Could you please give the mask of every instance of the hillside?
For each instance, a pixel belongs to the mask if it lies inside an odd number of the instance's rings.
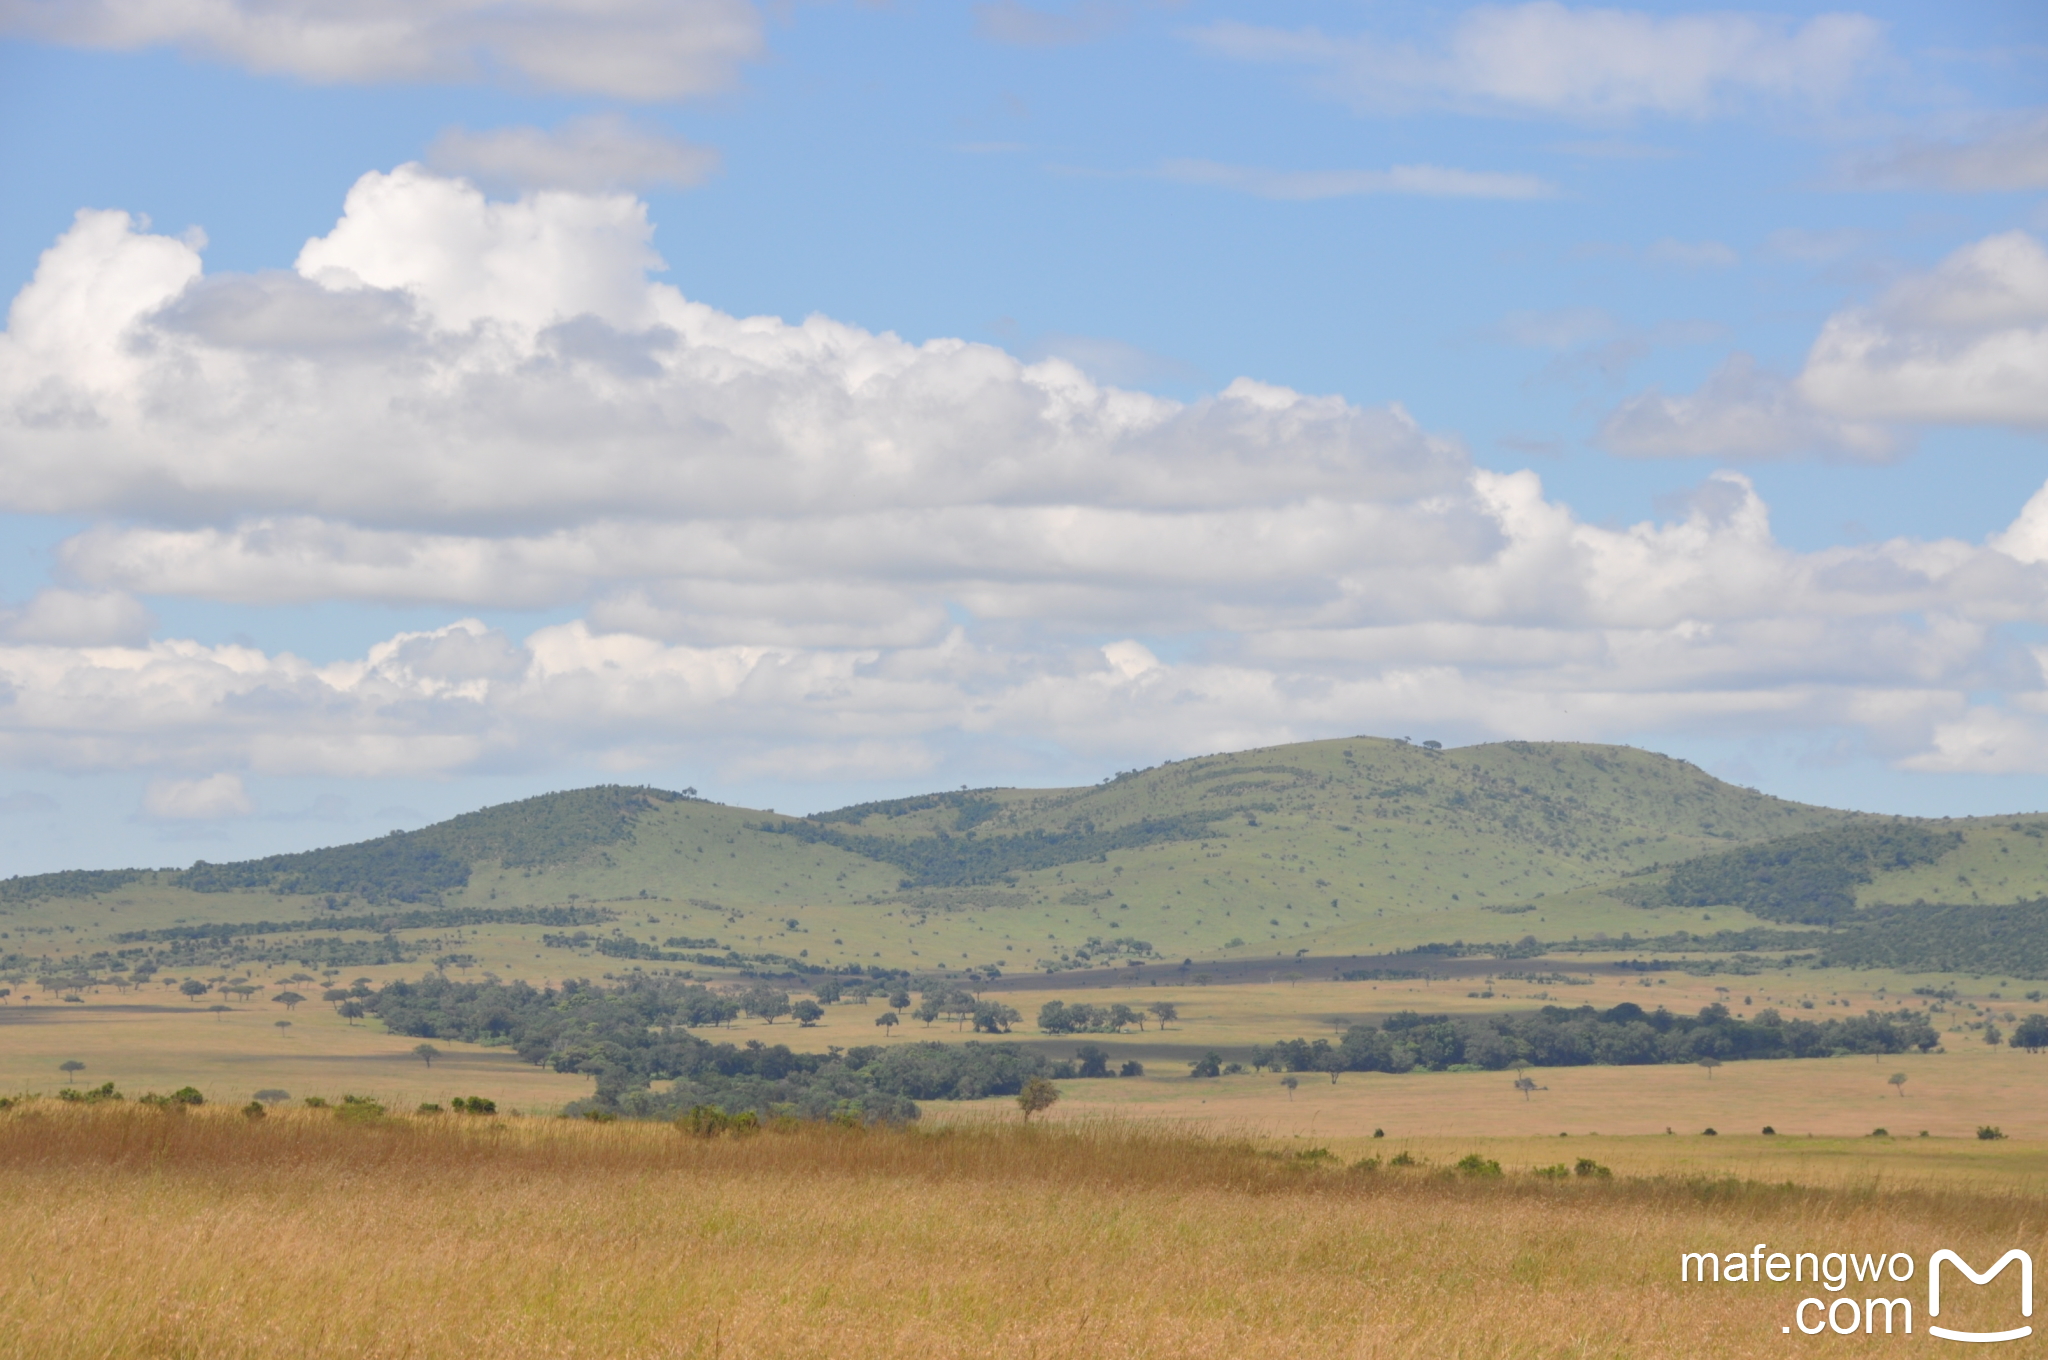
[[[433,960],[548,978],[614,967],[1053,970],[1120,962],[1371,954],[1450,941],[1575,940],[1810,928],[1872,903],[2017,903],[2048,895],[2048,849],[2036,818],[1930,825],[1796,804],[1721,782],[1689,764],[1627,747],[1513,741],[1446,751],[1363,736],[1204,757],[1121,774],[1089,788],[964,790],[842,808],[800,818],[716,804],[685,793],[612,786],[541,796],[354,845],[185,870],[55,874],[0,882],[0,951],[16,970],[71,958],[157,955],[165,967],[299,962],[344,970]]]

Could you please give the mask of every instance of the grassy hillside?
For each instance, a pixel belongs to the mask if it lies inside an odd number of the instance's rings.
[[[184,870],[49,875],[0,883],[0,958],[17,972],[139,961],[153,950],[164,968],[232,976],[297,967],[328,975],[433,962],[538,979],[638,968],[1060,969],[1132,962],[1370,954],[1448,941],[1575,940],[1794,928],[1833,917],[1791,910],[1755,881],[1759,865],[1820,875],[1836,913],[1873,902],[2020,902],[2048,895],[2048,844],[2038,818],[1927,825],[1800,805],[1720,782],[1687,763],[1620,746],[1511,742],[1444,751],[1368,737],[1194,758],[1072,789],[951,791],[791,818],[652,789],[605,787],[530,799],[357,845]]]

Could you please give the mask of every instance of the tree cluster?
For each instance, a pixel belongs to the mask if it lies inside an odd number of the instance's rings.
[[[1544,1067],[1681,1063],[1895,1053],[1932,1049],[1940,1038],[1923,1017],[1909,1010],[1819,1021],[1787,1020],[1768,1008],[1745,1022],[1715,1003],[1692,1017],[1626,1002],[1607,1010],[1547,1006],[1535,1015],[1455,1019],[1401,1011],[1378,1026],[1354,1025],[1338,1041],[1294,1039],[1252,1050],[1254,1067],[1291,1071],[1503,1070],[1519,1062]]]

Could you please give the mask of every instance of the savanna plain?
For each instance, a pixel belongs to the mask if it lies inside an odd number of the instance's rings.
[[[2041,1263],[2048,1222],[2047,818],[1905,822],[1782,803],[1641,751],[1515,743],[1450,752],[1362,738],[1189,761],[1071,791],[971,790],[789,819],[643,789],[556,794],[371,843],[235,865],[62,874],[0,882],[0,1351],[32,1357],[878,1356],[1859,1356],[1928,1346],[1925,1261],[1944,1246],[1981,1265],[2018,1246]],[[1681,1280],[1682,1256],[1763,1251],[1912,1257],[1910,1281]],[[1880,1294],[1913,1302],[1913,1333],[1799,1331],[1799,1303]],[[2009,1326],[2011,1280],[1944,1300],[1942,1324]]]

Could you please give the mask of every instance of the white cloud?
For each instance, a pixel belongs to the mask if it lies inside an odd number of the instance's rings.
[[[2048,252],[2028,233],[2013,230],[1958,249],[1933,270],[1895,283],[1874,305],[1840,311],[1826,321],[1795,378],[1773,373],[1736,353],[1694,393],[1674,396],[1653,387],[1622,402],[1602,423],[1599,442],[1614,452],[1633,457],[1710,457],[1734,460],[1807,456],[1881,462],[1908,450],[1914,425],[1985,424],[2032,427],[2048,425]]]
[[[2048,110],[2037,109],[1990,119],[1970,135],[1949,140],[1912,139],[1852,162],[1845,171],[1848,182],[1861,188],[1928,189],[1959,191],[2024,191],[2048,188]]]
[[[572,120],[552,132],[524,125],[474,133],[460,126],[444,130],[429,149],[427,162],[438,170],[467,177],[487,187],[517,190],[560,189],[597,193],[658,188],[687,188],[702,182],[718,169],[721,157],[714,150],[662,132],[638,127],[615,115],[596,115]]]
[[[1930,273],[1897,283],[1875,306],[1842,312],[1828,320],[1809,354],[1799,383],[1803,395],[1819,409],[1868,417],[1932,423],[2048,426],[2048,261],[2048,251],[2030,234],[2013,230],[1959,249]]]
[[[1904,451],[1906,441],[1882,423],[1844,419],[1812,408],[1793,381],[1759,367],[1749,355],[1733,354],[1694,394],[1668,395],[1654,387],[1621,403],[1602,423],[1598,442],[1610,451],[1631,457],[1703,457],[1737,461],[1814,455],[1856,461],[1886,461]]]
[[[73,590],[34,607],[77,631],[0,632],[0,763],[70,770],[142,769],[162,776],[161,808],[202,805],[192,770],[395,777],[599,765],[625,771],[675,763],[813,779],[852,769],[933,770],[959,750],[1073,748],[1107,760],[1427,724],[1451,734],[1605,739],[1658,731],[1848,726],[1894,760],[1935,758],[1938,732],[1995,691],[2024,726],[2043,683],[2000,630],[2048,620],[2048,553],[2032,507],[1992,544],[1908,540],[1807,554],[1777,544],[1755,488],[1731,473],[1712,477],[1658,522],[1619,527],[1584,524],[1530,473],[1490,473],[1396,407],[1361,407],[1244,378],[1189,403],[1099,385],[1073,364],[945,339],[916,344],[831,321],[728,317],[659,283],[645,206],[626,196],[545,191],[494,204],[471,186],[408,167],[362,179],[333,231],[307,244],[292,272],[205,275],[195,244],[152,236],[123,214],[86,214],[45,256],[0,339],[0,495],[8,509],[93,519],[60,553]],[[448,609],[548,608],[577,616],[516,638],[469,620],[397,636],[333,665],[247,647],[150,637],[127,594],[264,602],[383,600]],[[1787,381],[1732,367],[1694,398],[1644,399],[1616,424],[1637,452],[1787,452],[1786,422],[1853,452],[1842,421],[1798,404]],[[1898,294],[1883,315],[2007,325],[2005,293],[1950,286]],[[1589,315],[1510,319],[1527,342],[1566,347],[1598,339],[1616,323]]]
[[[1229,165],[1198,159],[1166,160],[1155,173],[1158,177],[1177,182],[1232,190],[1270,199],[1312,201],[1344,197],[1379,195],[1527,200],[1555,196],[1555,187],[1535,176],[1515,173],[1479,172],[1426,165],[1396,166],[1384,171],[1366,170],[1294,171]]]
[[[122,50],[169,46],[261,73],[285,74],[321,84],[407,82],[492,83],[650,101],[698,96],[730,87],[740,64],[762,50],[761,17],[746,0],[412,0],[398,5],[339,0],[0,0],[0,32],[75,47]]]
[[[1798,25],[1773,17],[1729,12],[1662,15],[1641,11],[1568,7],[1550,0],[1511,6],[1481,6],[1465,11],[1438,47],[1427,49],[1368,36],[1331,36],[1314,29],[1290,31],[1226,21],[1201,29],[1196,38],[1212,49],[1238,59],[1299,65],[1317,71],[1336,94],[1363,109],[1390,110],[1419,105],[1446,106],[1481,112],[1536,112],[1578,119],[1616,119],[1646,113],[1695,118],[1710,116],[1761,98],[1824,105],[1840,100],[1885,51],[1883,24],[1854,13],[1822,14]]]
[[[135,645],[146,639],[155,627],[155,618],[138,601],[119,591],[82,592],[48,587],[18,610],[0,610],[0,636],[14,642],[55,644],[60,646]]]
[[[254,809],[237,774],[223,772],[199,779],[179,780],[159,778],[151,781],[144,792],[143,811],[151,818],[170,821],[214,820],[250,814]]]

